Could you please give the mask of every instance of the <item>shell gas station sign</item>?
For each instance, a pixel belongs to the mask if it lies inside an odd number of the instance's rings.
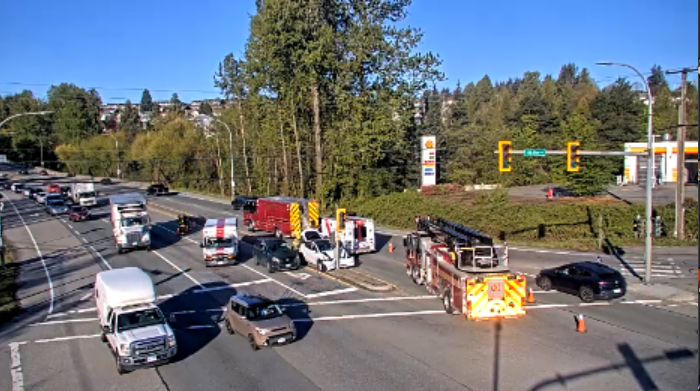
[[[421,153],[422,165],[421,186],[434,186],[436,183],[437,170],[436,159],[436,136],[423,136],[421,139]]]

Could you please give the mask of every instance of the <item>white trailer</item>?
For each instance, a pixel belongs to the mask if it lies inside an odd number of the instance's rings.
[[[345,229],[342,234],[342,240],[344,247],[348,249],[352,255],[375,252],[376,251],[375,230],[375,226],[372,219],[353,216],[347,216]],[[336,229],[336,223],[335,218],[323,218],[320,224],[321,233],[328,237],[334,238],[334,234]]]
[[[207,219],[202,230],[202,241],[200,244],[203,250],[203,257],[206,267],[217,265],[228,265],[237,263],[239,251],[239,241],[236,218],[222,218],[218,219]]]
[[[72,200],[74,204],[89,207],[97,205],[97,201],[96,194],[93,183],[73,183],[71,187],[70,194]]]
[[[151,247],[151,229],[150,220],[147,209],[147,203],[146,199],[143,195],[136,193],[114,195],[110,197],[111,219],[116,248],[119,253],[127,249],[135,249],[144,248],[150,251]]]
[[[154,284],[148,274],[135,266],[99,272],[96,276],[94,294],[96,309],[101,330],[101,340],[107,344],[115,356],[117,369],[120,374],[144,367],[150,367],[168,363],[177,353],[177,345],[175,336],[164,315],[156,304],[156,296]]]

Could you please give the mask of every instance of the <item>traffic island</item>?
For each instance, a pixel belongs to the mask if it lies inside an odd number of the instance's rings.
[[[395,290],[396,286],[387,282],[363,273],[353,269],[340,269],[329,272],[320,272],[313,268],[307,267],[306,269],[338,281],[347,285],[374,292],[389,292]]]

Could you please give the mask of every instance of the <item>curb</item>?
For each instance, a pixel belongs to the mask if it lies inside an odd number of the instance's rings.
[[[351,272],[354,273],[361,274],[366,279],[379,281],[385,284],[381,285],[377,285],[371,284],[351,278],[347,276],[342,276],[325,272],[321,272],[310,266],[306,266],[303,268],[316,274],[330,279],[345,285],[356,287],[369,291],[376,292],[389,292],[395,290],[397,286],[385,282],[377,278],[365,275],[365,274],[355,271]],[[346,270],[340,272],[350,272]]]

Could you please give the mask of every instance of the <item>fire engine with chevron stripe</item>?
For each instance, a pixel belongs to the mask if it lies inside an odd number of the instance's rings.
[[[291,237],[296,238],[300,238],[301,232],[306,229],[319,227],[319,205],[318,201],[291,197],[278,196],[272,197],[259,198],[244,205],[244,223],[250,232],[261,231],[272,233],[279,238]]]
[[[475,230],[442,218],[417,217],[417,231],[404,236],[404,245],[406,252],[406,271],[415,283],[426,287],[428,291],[441,299],[447,314],[461,313],[468,320],[482,320],[498,318],[516,318],[525,315],[526,280],[523,275],[511,272],[508,265],[507,253],[503,254],[489,236]]]

